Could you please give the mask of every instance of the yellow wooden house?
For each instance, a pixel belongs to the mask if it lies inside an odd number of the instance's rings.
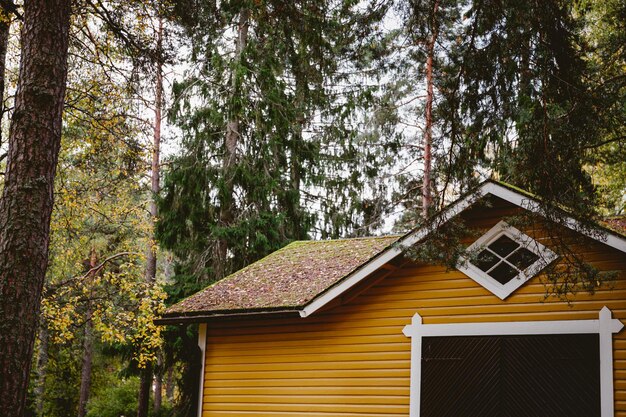
[[[626,317],[626,238],[621,233],[603,229],[581,228],[575,219],[566,216],[561,219],[575,254],[600,271],[614,271],[613,280],[591,294],[581,290],[568,300],[546,296],[551,288],[543,272],[548,264],[564,262],[552,237],[540,228],[518,229],[509,224],[512,217],[527,212],[542,213],[534,197],[504,184],[489,181],[448,207],[427,227],[416,229],[405,235],[325,241],[295,242],[171,307],[159,323],[200,323],[199,344],[203,352],[200,415],[207,417],[305,416],[310,417],[461,417],[626,417],[626,331],[621,331]],[[476,235],[467,242],[467,258],[459,261],[457,269],[415,262],[405,254],[453,219],[461,219]]]

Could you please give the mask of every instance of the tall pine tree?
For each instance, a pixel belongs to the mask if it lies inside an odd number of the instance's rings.
[[[61,138],[61,120],[67,72],[67,59],[71,1],[33,1],[24,3],[20,72],[10,130],[6,173],[0,206],[0,339],[0,414],[10,417],[23,415],[41,296],[48,260],[48,249],[54,180]]]
[[[484,177],[492,176],[524,188],[540,197],[542,210],[549,220],[544,225],[558,241],[559,251],[571,266],[565,274],[550,270],[548,276],[553,285],[548,289],[562,296],[582,288],[593,290],[603,277],[570,252],[570,244],[554,225],[566,221],[563,208],[574,213],[583,229],[593,233],[592,220],[596,219],[602,202],[599,189],[594,182],[593,173],[595,167],[612,168],[619,167],[624,145],[624,78],[611,62],[623,62],[623,54],[618,46],[620,6],[612,3],[600,5],[596,2],[575,3],[557,0],[529,2],[475,0],[456,5],[457,15],[441,15],[440,27],[448,27],[447,36],[439,37],[440,48],[443,52],[436,63],[434,74],[436,97],[433,116],[439,139],[435,142],[435,180],[441,194],[468,190]],[[428,6],[436,1],[403,1],[407,28],[419,36],[433,19]],[[597,25],[613,28],[604,36],[598,36]],[[428,57],[418,57],[418,62],[426,62]]]

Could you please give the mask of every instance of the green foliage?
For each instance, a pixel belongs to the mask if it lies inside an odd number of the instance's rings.
[[[588,164],[587,169],[592,178],[600,196],[600,214],[607,216],[620,215],[626,214],[626,156],[624,147],[620,148],[615,144],[609,144],[598,151],[608,154],[606,161],[592,166]]]
[[[239,0],[216,2],[187,0],[160,3],[158,13],[175,15],[181,28],[180,51],[189,50],[186,75],[174,85],[170,120],[181,132],[180,149],[167,163],[157,232],[160,244],[175,254],[174,276],[165,288],[171,304],[295,239],[324,238],[372,234],[397,203],[407,211],[396,225],[398,231],[419,225],[421,149],[417,141],[421,122],[425,47],[435,23],[440,31],[435,56],[435,186],[442,191],[439,208],[451,197],[467,191],[483,177],[493,176],[531,190],[542,199],[549,219],[544,225],[557,233],[566,205],[587,227],[598,214],[624,214],[626,187],[626,77],[626,5],[620,0],[522,2],[510,0],[439,0],[439,12],[433,16],[434,0],[399,0],[395,2]],[[97,354],[98,368],[112,372],[110,380],[95,370],[90,415],[118,415],[132,412],[136,379],[127,377],[117,385],[119,368],[133,369],[155,356],[160,334],[151,319],[162,306],[164,294],[144,281],[143,254],[153,242],[145,206],[150,197],[144,179],[147,154],[140,141],[147,125],[139,120],[137,80],[150,78],[147,64],[155,58],[150,33],[155,11],[147,2],[115,0],[108,16],[100,2],[86,4],[75,12],[63,144],[58,171],[48,277],[44,291],[43,320],[51,334],[44,400],[45,415],[59,416],[76,411],[83,323],[93,321],[97,342],[107,341],[136,359],[129,368]],[[195,329],[168,328],[164,335],[169,346],[165,366],[177,365],[183,400],[176,412],[181,416],[194,414],[198,356]],[[611,280],[568,252],[569,240],[554,241],[569,267],[548,271],[548,294],[563,298],[580,289],[593,292],[601,283]],[[468,232],[460,221],[445,225],[412,255],[454,267]],[[247,13],[248,38],[238,54],[235,45],[236,30],[243,13]],[[118,253],[91,280],[86,274],[92,252],[100,262]],[[231,122],[237,126],[233,155],[224,138]],[[508,219],[522,228],[538,219]],[[391,9],[396,15],[385,21]]]
[[[618,1],[600,2],[593,1],[573,2],[556,0],[535,2],[476,0],[461,2],[426,0],[411,0],[398,2],[406,31],[401,33],[415,47],[406,54],[407,60],[396,67],[396,85],[402,86],[412,70],[408,62],[419,68],[425,61],[425,44],[436,23],[440,30],[435,58],[435,186],[441,192],[439,208],[443,206],[446,198],[472,189],[482,179],[491,176],[530,191],[539,199],[544,216],[543,227],[553,233],[557,250],[566,260],[568,272],[550,274],[547,292],[560,297],[581,290],[592,291],[606,280],[581,260],[572,256],[561,226],[571,214],[581,222],[580,230],[597,234],[592,225],[599,215],[619,213],[624,208],[625,113],[626,86],[623,75],[624,61],[624,4]],[[420,174],[401,178],[403,204],[408,211],[400,224],[415,223],[421,183]],[[434,261],[441,257],[435,248],[430,249]],[[440,6],[437,14],[432,13],[437,2]],[[445,247],[455,248],[454,241]]]
[[[87,417],[128,417],[137,415],[137,393],[139,389],[139,380],[136,376],[119,381],[117,384],[106,386],[91,399],[89,403]]]
[[[174,102],[171,118],[183,132],[181,151],[168,163],[159,209],[160,216],[157,232],[160,244],[173,251],[177,258],[174,280],[167,286],[168,302],[175,302],[199,290],[209,282],[241,268],[295,239],[322,238],[368,233],[368,226],[380,222],[385,190],[381,182],[372,187],[384,165],[389,164],[395,150],[373,135],[360,134],[361,121],[357,112],[373,100],[372,89],[362,76],[356,84],[355,79],[378,53],[375,24],[386,13],[386,4],[359,5],[354,2],[334,1],[276,2],[227,1],[217,4],[189,1],[180,9],[181,23],[189,37],[193,67],[184,80],[174,85]],[[172,357],[168,360],[182,364],[181,392],[186,396],[179,404],[178,415],[192,415],[197,400],[194,395],[197,365],[192,359],[197,355],[195,337],[171,328],[166,334]],[[239,55],[235,46],[235,32],[242,14],[248,14],[247,40]],[[233,122],[237,124],[236,147],[231,163],[226,138],[227,126]],[[227,245],[227,251],[220,251],[222,243]]]
[[[51,345],[49,351],[49,358],[45,382],[45,388],[43,402],[43,415],[51,417],[62,417],[76,413],[78,407],[80,376],[81,368],[79,344],[66,343]]]
[[[624,176],[626,109],[626,86],[623,75],[624,61],[624,3],[619,1],[598,2],[593,0],[576,2],[555,0],[534,3],[510,1],[473,0],[460,2],[428,0],[408,0],[395,2],[404,26],[390,43],[400,57],[387,70],[390,94],[395,96],[392,102],[401,103],[386,122],[396,126],[403,123],[421,124],[423,109],[415,98],[422,94],[426,45],[435,26],[439,28],[434,67],[435,93],[435,187],[442,193],[439,208],[451,192],[467,192],[483,178],[491,176],[529,190],[541,198],[547,211],[560,206],[567,206],[580,217],[589,221],[600,212],[610,214],[623,209],[623,196],[626,191],[620,178]],[[395,197],[412,212],[419,203],[420,173],[400,177],[401,193]],[[407,152],[419,160],[422,154],[417,144],[408,142]],[[439,11],[432,14],[436,3]]]
[[[174,367],[178,370],[179,376],[177,383],[180,394],[172,410],[172,417],[192,417],[197,415],[198,396],[199,392],[198,387],[198,382],[200,378],[202,355],[197,343],[198,337],[198,333],[197,326],[193,325],[187,326],[168,326],[164,332],[164,337],[167,348],[165,351],[165,364],[170,367]]]
[[[356,111],[371,99],[370,89],[347,83],[359,60],[372,52],[366,47],[374,36],[373,24],[384,14],[385,7],[371,5],[364,9],[351,2],[243,2],[233,1],[212,5],[192,2],[184,8],[195,12],[192,16],[183,14],[181,21],[190,36],[194,71],[174,87],[175,103],[171,116],[183,132],[182,150],[169,164],[160,205],[159,239],[163,246],[173,250],[180,262],[178,273],[197,281],[219,278],[230,271],[236,270],[295,239],[308,239],[312,234],[326,238],[355,233],[366,222],[379,222],[381,213],[366,210],[368,185],[385,161],[376,158],[377,152],[367,136],[356,135]],[[239,55],[235,54],[234,34],[225,28],[235,27],[244,12],[247,16],[247,40]],[[233,162],[225,138],[226,127],[234,121],[238,127]],[[220,251],[221,242],[227,242],[228,252]]]
[[[502,179],[528,189],[540,197],[547,208],[562,205],[569,207],[582,218],[590,219],[595,215],[598,204],[598,193],[585,166],[601,163],[596,148],[624,127],[614,115],[615,105],[621,106],[619,94],[611,93],[616,86],[605,81],[588,59],[590,47],[583,37],[584,22],[574,14],[572,2],[551,1],[534,4],[482,1],[473,3],[464,16],[466,22],[459,30],[460,41],[452,43],[448,61],[442,64],[439,84],[442,100],[437,111],[441,129],[449,143],[449,153],[439,160],[440,172],[459,182],[466,182],[470,170],[482,165],[496,173]]]
[[[111,101],[94,100],[93,96],[84,96],[73,105],[82,112],[69,111],[66,115],[66,126],[58,170],[56,192],[57,196],[51,229],[50,262],[42,307],[43,314],[56,342],[74,338],[76,329],[71,325],[80,326],[89,319],[101,338],[109,343],[125,341],[137,343],[153,336],[157,345],[159,329],[152,324],[152,318],[159,307],[162,296],[160,290],[144,282],[142,256],[148,244],[148,218],[143,208],[149,196],[140,181],[143,172],[139,171],[144,154],[136,138],[137,132],[129,121],[125,108],[120,106],[120,91],[113,86],[107,86],[92,79],[73,86],[82,91],[89,90],[97,96],[106,95]],[[154,354],[151,346],[144,352],[138,352],[138,359],[143,362]],[[92,257],[99,268],[92,277],[88,273]],[[82,119],[83,112],[93,115],[92,119]]]
[[[626,81],[623,76],[626,63],[626,4],[620,0],[597,1],[586,0],[577,2],[575,12],[584,25],[581,37],[589,47],[585,59],[590,71],[596,77],[592,80],[597,86],[598,93],[604,96],[602,112],[609,124],[599,123],[603,138],[601,142],[591,149],[586,168],[593,179],[600,196],[601,215],[622,215],[626,210],[626,129],[626,105]]]
[[[137,84],[124,77],[127,73],[114,67],[124,61],[118,46],[98,20],[88,13],[77,15],[73,23],[75,28],[74,39],[82,49],[70,58],[62,143],[55,186],[55,202],[51,225],[50,257],[42,303],[42,325],[50,336],[47,353],[50,359],[45,369],[37,369],[35,373],[46,375],[43,390],[44,416],[65,416],[76,412],[80,385],[83,352],[84,326],[89,323],[93,324],[94,344],[99,347],[102,342],[130,345],[133,355],[128,359],[142,365],[151,360],[160,346],[160,328],[154,325],[153,319],[162,307],[164,295],[158,284],[147,283],[144,277],[144,254],[150,243],[150,220],[145,208],[150,196],[143,180],[147,155],[142,142],[145,125],[137,116],[134,89]],[[100,381],[102,369],[116,374],[121,366],[114,358],[95,355],[92,376],[92,391],[100,389],[100,385],[114,385],[115,378]]]

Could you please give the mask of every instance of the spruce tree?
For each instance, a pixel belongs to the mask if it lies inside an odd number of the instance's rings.
[[[186,6],[184,10],[195,10],[193,15],[181,14],[181,21],[191,40],[193,68],[185,80],[174,87],[175,105],[170,114],[183,134],[181,151],[168,164],[160,210],[161,216],[158,231],[161,243],[174,251],[180,260],[178,274],[196,280],[218,279],[295,239],[306,239],[311,236],[336,237],[352,232],[363,223],[363,192],[367,167],[378,164],[376,160],[365,161],[360,136],[356,135],[354,110],[362,105],[369,92],[365,87],[349,84],[365,48],[374,36],[373,24],[384,15],[385,7],[378,5],[363,9],[351,2],[309,1],[295,3],[231,1],[213,5],[201,2]]]
[[[174,104],[170,117],[180,129],[183,137],[180,151],[166,163],[157,234],[162,247],[172,250],[177,259],[173,281],[167,288],[171,304],[296,239],[339,237],[368,232],[361,226],[378,222],[382,211],[374,208],[384,190],[377,188],[368,193],[364,191],[388,159],[376,158],[379,153],[394,153],[390,147],[378,147],[377,138],[358,134],[357,128],[361,120],[355,112],[371,103],[372,95],[370,86],[354,82],[379,48],[375,25],[386,12],[386,4],[363,8],[353,2],[312,0],[301,2],[263,1],[226,1],[218,5],[192,1],[178,10],[180,22],[190,40],[192,69],[183,81],[174,86]],[[192,359],[198,357],[195,337],[190,329],[170,329],[166,336],[167,343],[175,347],[167,361],[182,361],[185,365],[181,385],[184,389],[178,408],[181,415],[191,415],[197,403],[197,367]]]

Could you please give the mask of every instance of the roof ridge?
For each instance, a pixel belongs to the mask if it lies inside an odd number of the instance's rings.
[[[405,234],[387,234],[389,235],[369,236],[362,236],[358,237],[330,239],[320,239],[300,240],[296,240],[291,242],[287,245],[285,247],[295,243],[324,243],[333,242],[346,241],[372,239],[381,239],[402,237]]]

